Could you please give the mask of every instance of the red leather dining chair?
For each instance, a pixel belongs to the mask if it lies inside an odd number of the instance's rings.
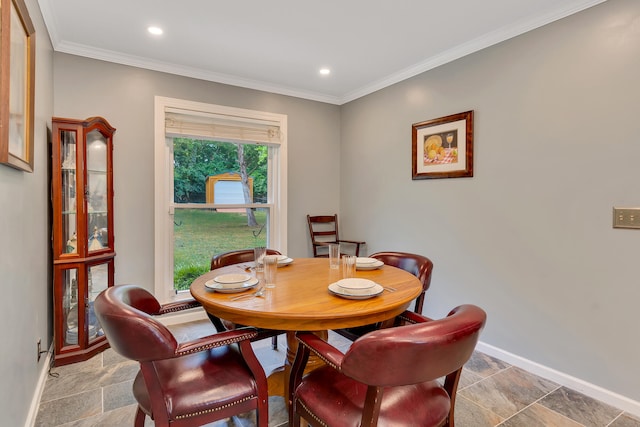
[[[416,254],[404,252],[378,252],[369,256],[383,262],[388,265],[402,269],[412,274],[418,278],[422,284],[422,289],[421,294],[416,298],[413,311],[419,314],[422,313],[426,291],[429,290],[433,268],[433,264],[431,260],[424,256]],[[339,334],[353,341],[366,333],[378,329],[380,324],[374,324],[351,328],[334,330]]]
[[[347,243],[348,246],[352,246],[354,250],[354,254],[358,257],[361,248],[366,242],[359,241],[340,239],[339,234],[337,213],[333,215],[323,215],[315,216],[307,215],[307,219],[312,245],[313,253],[314,257],[328,257],[328,250],[327,245],[330,243]],[[346,253],[341,245],[340,251]],[[327,248],[325,253],[325,248]]]
[[[298,427],[302,416],[311,426],[422,426],[454,426],[454,414],[457,388],[463,366],[471,357],[486,319],[486,314],[479,306],[463,305],[454,309],[443,319],[433,320],[408,311],[398,318],[407,325],[374,331],[356,340],[345,354],[312,333],[299,331],[296,335],[299,343],[290,378],[289,413],[291,427]],[[319,356],[326,364],[302,377],[310,351]],[[444,377],[444,383],[437,381]]]
[[[250,339],[256,336],[255,328],[242,328],[205,337],[179,344],[169,330],[153,316],[168,312],[149,292],[142,288],[130,285],[121,285],[108,288],[96,297],[94,305],[96,315],[112,348],[124,357],[138,361],[141,367],[133,383],[133,393],[138,405],[134,427],[144,427],[146,415],[153,419],[156,427],[202,425],[256,409],[257,425],[266,427],[268,423],[268,406],[267,383],[264,371],[252,349]]]
[[[254,262],[254,253],[253,249],[241,249],[214,255],[211,260],[210,269],[212,270],[233,264],[250,262]],[[285,332],[282,331],[258,328],[258,336],[252,341],[256,341],[271,337],[272,339],[272,349],[276,350],[278,345],[277,340],[277,336]],[[207,315],[216,328],[220,332],[236,328],[238,326],[229,321],[217,317],[207,312]],[[267,249],[267,255],[282,255],[279,251],[272,249]]]

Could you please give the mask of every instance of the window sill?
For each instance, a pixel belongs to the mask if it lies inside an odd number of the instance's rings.
[[[205,310],[201,307],[181,311],[180,312],[170,313],[160,316],[157,318],[163,325],[167,326],[196,321],[206,320],[207,316]],[[192,299],[192,298],[189,292],[182,292],[175,294],[163,304],[174,303]]]

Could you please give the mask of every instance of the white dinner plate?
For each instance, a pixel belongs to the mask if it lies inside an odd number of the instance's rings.
[[[356,269],[359,270],[372,270],[377,269],[383,266],[384,264],[385,263],[379,260],[375,260],[375,262],[371,263],[360,263],[356,260]]]
[[[348,292],[352,294],[368,294],[374,287],[377,284],[371,280],[362,278],[346,278],[335,282],[343,291]]]
[[[245,274],[225,274],[215,277],[213,280],[218,283],[223,284],[230,284],[243,283],[248,281],[252,276]]]
[[[277,255],[273,254],[275,255],[267,255],[265,256],[276,257],[278,263],[282,262],[288,259],[291,259],[284,255]],[[259,262],[261,265],[263,262],[262,258]]]
[[[224,284],[216,282],[215,279],[205,282],[204,286],[208,289],[213,290],[217,292],[224,293],[236,293],[241,292],[254,287],[260,282],[257,278],[249,276],[249,280],[245,282],[240,283],[233,286],[229,286],[228,284]]]
[[[357,257],[356,259],[356,263],[365,265],[368,264],[372,264],[378,262],[378,260],[374,258],[366,257]]]
[[[371,289],[370,293],[364,294],[365,295],[359,294],[355,295],[350,293],[339,286],[335,283],[331,283],[328,287],[329,292],[337,296],[347,299],[359,300],[368,299],[379,295],[385,290],[381,285],[377,284]]]
[[[290,264],[294,261],[292,258],[286,257],[283,259],[279,259],[278,262],[278,267],[282,267],[286,266]]]

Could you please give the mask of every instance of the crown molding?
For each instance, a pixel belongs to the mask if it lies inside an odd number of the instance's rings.
[[[100,49],[85,45],[66,42],[60,39],[53,11],[53,0],[37,0],[39,4],[54,50],[60,52],[156,71],[266,92],[337,105],[342,105],[455,60],[543,26],[607,1],[608,0],[576,0],[562,8],[525,20],[518,21],[428,58],[423,61],[340,96],[334,96],[316,92],[306,91],[269,82],[243,78],[146,58]]]
[[[339,104],[340,98],[319,93],[310,92],[262,81],[247,79],[239,77],[171,63],[164,62],[142,57],[106,50],[84,45],[66,42],[62,42],[54,47],[55,51],[134,67],[156,71],[213,82],[266,92],[333,104]]]
[[[347,94],[340,99],[340,104],[344,104],[415,76],[491,46],[518,36],[594,6],[608,0],[593,0],[586,2],[577,0],[562,9],[555,10],[550,13],[540,15],[532,19],[517,21],[512,24],[493,31],[443,52],[414,65]]]

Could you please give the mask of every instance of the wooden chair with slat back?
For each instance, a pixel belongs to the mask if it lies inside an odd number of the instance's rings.
[[[366,242],[360,241],[340,239],[338,225],[338,217],[335,213],[334,215],[316,215],[318,216],[307,215],[307,220],[310,234],[314,257],[328,257],[328,243],[337,243],[341,244],[340,252],[344,254],[351,254],[359,256],[361,248]],[[348,247],[353,250],[353,253],[344,250]]]

